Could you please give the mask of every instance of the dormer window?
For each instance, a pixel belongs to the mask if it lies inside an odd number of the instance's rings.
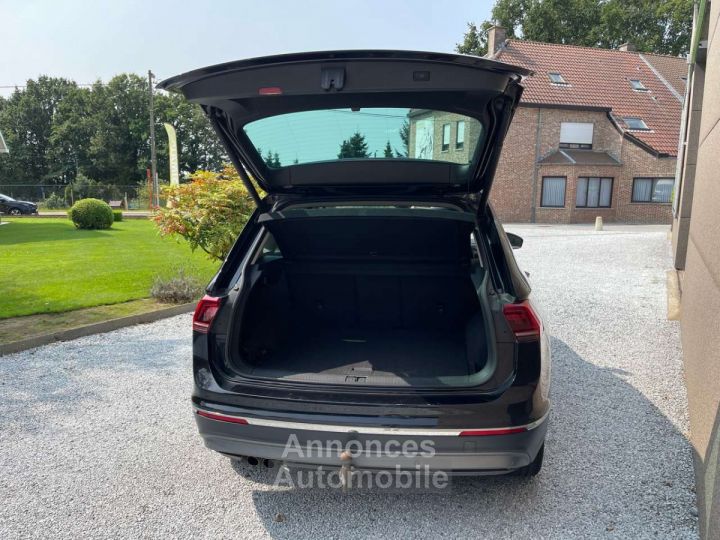
[[[592,149],[594,123],[561,122],[559,147],[571,149]]]
[[[634,91],[647,92],[648,88],[644,86],[644,85],[641,80],[633,79],[629,81]]]
[[[560,73],[556,72],[551,72],[553,73],[549,73],[549,76],[551,83],[561,85],[569,85],[569,84],[563,77]]]
[[[641,118],[635,117],[624,117],[623,120],[628,129],[633,130],[649,130],[649,128],[646,124]]]

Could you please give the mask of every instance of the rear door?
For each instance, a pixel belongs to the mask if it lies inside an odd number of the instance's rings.
[[[267,193],[417,194],[475,193],[484,204],[489,191],[505,133],[522,92],[521,77],[528,74],[527,70],[477,57],[449,54],[397,51],[338,51],[284,55],[247,60],[201,69],[162,81],[159,88],[181,92],[191,101],[202,105],[241,175],[250,174]]]

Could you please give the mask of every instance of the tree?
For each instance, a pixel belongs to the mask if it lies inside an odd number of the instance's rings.
[[[388,140],[384,149],[384,158],[391,158],[395,157],[392,146],[391,145],[389,140]]]
[[[675,55],[686,53],[689,49],[692,26],[692,1],[688,0],[608,0],[603,6],[600,25],[603,31],[598,40],[602,47],[614,48],[627,41],[632,41],[640,51],[653,52]]]
[[[12,151],[0,160],[0,186],[5,186],[2,190],[18,196],[40,198],[46,194],[39,185],[68,185],[82,174],[106,186],[134,186],[143,181],[150,162],[148,111],[149,104],[146,78],[133,74],[120,74],[105,84],[98,80],[91,88],[80,88],[72,81],[44,76],[28,81],[25,89],[17,89],[8,99],[0,98],[0,127]],[[227,160],[224,150],[201,108],[178,95],[157,93],[155,103],[159,178],[167,175],[168,167],[167,139],[162,123],[167,122],[176,127],[178,137],[180,171],[186,175],[200,169],[219,171]]]
[[[66,171],[63,154],[54,148],[52,137],[53,126],[60,104],[69,93],[77,90],[75,83],[65,79],[42,76],[36,81],[28,81],[25,90],[16,89],[8,99],[4,100],[0,112],[0,128],[11,151],[0,160],[0,183],[31,186],[40,184],[62,182]],[[39,194],[40,189],[17,190],[25,194]]]
[[[523,35],[528,39],[544,42],[588,46],[597,46],[601,44],[600,38],[606,31],[602,26],[598,26],[598,21],[602,21],[601,10],[601,4],[599,0],[536,0],[525,4],[524,16],[521,22]]]
[[[167,155],[167,138],[161,124],[167,122],[174,126],[177,132],[179,160],[179,167],[182,175],[189,175],[198,170],[220,171],[228,159],[224,149],[205,114],[199,106],[189,102],[182,96],[178,94],[159,94],[155,96],[157,126],[156,127],[156,136],[158,155],[162,155],[163,161],[159,166],[161,171],[166,170],[165,160]]]
[[[188,241],[192,250],[199,248],[206,252],[213,259],[224,260],[237,237],[254,210],[255,204],[234,168],[226,166],[220,174],[209,171],[199,171],[194,174],[190,183],[167,187],[163,190],[169,204],[167,208],[159,207],[153,217],[162,236],[177,235]]]
[[[359,158],[366,158],[370,157],[368,151],[368,146],[363,135],[356,131],[350,138],[342,142],[338,156],[338,159]]]
[[[144,78],[134,74],[122,74],[114,77],[105,85],[98,81],[92,88],[92,108],[95,119],[94,132],[90,142],[90,159],[85,171],[88,176],[101,182],[122,185],[134,184],[145,175],[145,170],[149,163],[149,105],[147,83]]]
[[[611,48],[616,48],[624,42],[631,41],[636,45],[639,51],[675,55],[687,52],[692,28],[692,0],[497,0],[492,11],[492,20],[507,30],[507,36],[545,42]],[[458,52],[469,54],[482,55],[487,52],[487,32],[493,23],[485,20],[479,27],[473,23],[469,23],[463,41],[455,46]]]
[[[486,20],[482,25],[480,30],[474,22],[467,22],[467,30],[464,35],[463,42],[456,45],[456,51],[463,54],[467,54],[479,56],[484,56],[487,52],[487,29],[492,25]]]
[[[95,132],[95,123],[97,119],[93,116],[92,103],[92,95],[89,88],[75,88],[71,89],[59,104],[54,118],[51,137],[52,149],[55,159],[61,166],[63,170],[63,183],[73,182],[82,171],[87,169],[90,161],[90,147],[88,143]]]
[[[409,148],[410,128],[409,121],[405,120],[402,125],[400,129],[399,133],[403,146],[402,152],[396,152],[396,157],[409,157]]]
[[[273,168],[278,168],[282,166],[279,157],[279,153],[268,150],[266,154],[263,158],[264,161],[267,166]]]

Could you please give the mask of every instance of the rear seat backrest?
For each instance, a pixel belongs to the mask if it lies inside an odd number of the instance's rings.
[[[451,275],[425,276],[409,275],[388,275],[332,273],[329,265],[325,265],[325,271],[321,274],[288,271],[288,281],[293,307],[297,312],[296,317],[311,317],[314,322],[332,326],[362,326],[396,328],[460,329],[479,305],[469,276]]]

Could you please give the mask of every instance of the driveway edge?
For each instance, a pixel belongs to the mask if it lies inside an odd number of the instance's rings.
[[[26,339],[0,344],[0,356],[6,355],[61,341],[66,341],[90,335],[108,332],[129,326],[153,322],[161,319],[192,312],[195,307],[196,303],[187,303],[179,305],[147,312],[113,319],[56,332],[41,335]]]

